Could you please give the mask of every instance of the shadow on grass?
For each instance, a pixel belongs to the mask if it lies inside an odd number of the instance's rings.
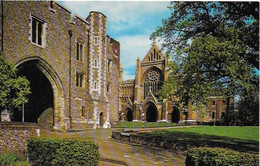
[[[161,131],[157,133],[139,133],[140,135],[149,136],[155,137],[168,140],[174,142],[182,144],[188,144],[195,147],[218,147],[227,148],[239,151],[250,151],[259,152],[259,142],[257,141],[248,140],[233,138],[221,136],[210,135],[193,133],[189,132],[181,132],[177,131],[172,133]]]

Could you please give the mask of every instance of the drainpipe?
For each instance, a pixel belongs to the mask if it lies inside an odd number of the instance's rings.
[[[4,14],[3,7],[3,0],[1,0],[1,48],[2,54],[4,50],[3,49],[3,45],[4,39],[3,41],[4,33],[4,22],[3,18],[4,20],[3,12]]]
[[[72,124],[71,109],[71,51],[72,53],[71,45],[72,31],[73,30],[69,30],[68,33],[69,33],[70,41],[70,50],[69,65],[69,120],[70,126],[69,124],[69,129],[72,129]]]

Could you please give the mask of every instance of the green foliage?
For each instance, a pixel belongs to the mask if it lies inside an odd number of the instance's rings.
[[[258,92],[248,92],[244,90],[240,96],[240,98],[238,104],[238,113],[239,125],[254,125],[259,126],[259,89]]]
[[[12,109],[16,108],[20,109],[22,104],[28,102],[28,100],[26,97],[30,92],[29,81],[25,78],[21,77],[17,77],[15,67],[4,59],[4,57],[1,53],[0,58],[0,109],[5,108],[9,110],[14,110]]]
[[[9,152],[4,152],[0,154],[0,166],[29,166],[29,163],[25,161],[25,160],[24,156],[16,154],[17,153]]]
[[[256,71],[259,67],[259,2],[189,2],[185,2],[173,2],[169,8],[172,12],[171,16],[167,19],[163,19],[163,25],[157,29],[151,36],[155,41],[157,37],[164,40],[163,47],[167,49],[167,53],[170,54],[175,64],[170,66],[173,72],[169,77],[159,94],[161,98],[167,97],[167,92],[171,95],[175,95],[178,100],[177,104],[182,103],[187,106],[189,102],[196,105],[201,104],[206,105],[208,96],[215,95],[227,98],[239,95],[245,96],[240,92],[246,91],[247,94],[251,91],[259,92],[259,82],[258,75]],[[250,95],[245,95],[249,99],[242,99],[250,106]],[[252,108],[246,107],[248,114],[252,114]],[[241,113],[246,110],[240,108]],[[227,113],[229,111],[227,106]]]
[[[185,163],[188,166],[198,166],[202,165],[207,166],[230,166],[228,165],[237,166],[242,166],[240,165],[247,166],[258,166],[259,164],[259,158],[258,154],[256,154],[244,153],[226,149],[218,148],[193,148],[187,152],[187,155]]]
[[[5,152],[1,154],[0,155],[0,162],[1,166],[10,166],[14,165],[17,160],[20,159],[17,157],[19,156],[10,152]]]
[[[26,161],[19,161],[15,162],[14,166],[30,166],[30,164]]]
[[[41,166],[46,166],[44,165],[53,166],[60,165],[69,166],[73,165],[78,166],[83,166],[98,165],[99,160],[100,156],[99,154],[98,147],[93,141],[88,141],[77,138],[67,138],[63,139],[53,138],[32,138],[28,140],[28,144],[27,146],[30,160],[34,165]]]

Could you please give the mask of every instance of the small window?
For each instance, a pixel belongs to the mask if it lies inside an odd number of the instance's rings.
[[[212,101],[212,105],[215,105],[215,101]]]
[[[97,59],[94,59],[93,64],[93,66],[97,67],[98,66],[98,62]]]
[[[110,83],[107,83],[107,92],[109,92],[109,89]]]
[[[99,44],[99,37],[98,36],[94,36],[94,43],[95,45]]]
[[[94,85],[94,89],[98,89],[97,84],[95,81]]]
[[[81,116],[86,118],[87,117],[86,113],[86,109],[83,105],[81,109],[82,114],[83,115]]]
[[[53,2],[54,4],[53,0],[51,0],[50,3],[50,8],[54,9],[53,8],[53,4],[54,6]]]
[[[32,17],[31,28],[32,26],[31,32],[32,36],[31,37],[31,42],[41,46],[43,45],[43,32],[44,22],[43,22],[38,19],[34,17]]]
[[[76,59],[81,62],[82,62],[82,59],[83,55],[82,57],[83,49],[83,45],[81,43],[77,42],[77,49],[76,53],[77,51]]]
[[[83,74],[81,73],[76,72],[76,86],[79,87],[83,87]]]
[[[110,72],[111,65],[112,63],[111,64],[112,60],[111,59],[107,59],[107,71]]]

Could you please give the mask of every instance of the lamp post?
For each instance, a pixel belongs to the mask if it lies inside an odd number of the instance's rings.
[[[22,105],[22,122],[24,122],[24,102]]]

